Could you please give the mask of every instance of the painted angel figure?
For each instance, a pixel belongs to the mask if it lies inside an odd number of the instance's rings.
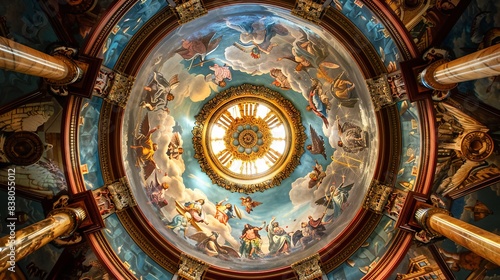
[[[272,68],[269,73],[272,78],[274,78],[274,82],[273,80],[272,84],[282,89],[287,90],[291,89],[291,85],[289,81],[287,76],[283,74],[282,70],[276,68]]]
[[[238,24],[234,24],[226,19],[226,23],[227,27],[240,32],[240,41],[242,44],[235,42],[233,45],[242,51],[250,54],[252,58],[256,59],[260,58],[262,53],[269,54],[273,48],[277,46],[277,43],[271,43],[272,38],[277,35],[285,36],[289,34],[288,29],[282,24],[273,22],[269,23],[265,23],[265,17],[255,21],[250,24],[246,23]]]
[[[174,95],[170,92],[174,89],[179,85],[178,75],[176,74],[171,77],[168,82],[161,73],[156,71],[152,74],[150,82],[144,88],[144,95],[139,105],[140,107],[145,108],[149,111],[155,111],[161,108],[165,110],[167,109],[168,102],[174,100]]]
[[[178,160],[180,158],[184,151],[183,146],[182,148],[181,138],[180,134],[178,132],[174,132],[171,139],[169,144],[168,145],[168,149],[166,153],[168,155],[169,159],[174,159]]]
[[[158,148],[157,143],[153,142],[152,138],[152,134],[158,130],[159,126],[150,129],[148,114],[146,114],[141,124],[139,134],[135,138],[135,144],[129,147],[136,151],[136,166],[142,168],[144,172],[144,179],[146,180],[154,171],[157,167],[156,163],[153,156]]]
[[[323,170],[323,167],[316,161],[316,163],[314,167],[312,172],[309,173],[309,179],[308,188],[310,189],[316,186],[317,187],[319,187],[323,181],[323,180],[326,176],[326,174]]]
[[[330,83],[334,81],[326,72],[326,68],[334,69],[339,67],[339,65],[325,60],[329,54],[328,49],[319,38],[317,39],[309,36],[309,33],[302,29],[300,29],[301,35],[294,41],[292,49],[292,56],[282,57],[278,58],[278,60],[287,59],[296,63],[295,71],[307,71],[307,69],[312,68],[317,69],[317,77],[325,79]]]
[[[185,60],[191,61],[190,65],[187,70],[190,70],[192,67],[195,59],[200,58],[199,66],[203,66],[205,62],[205,57],[214,51],[218,47],[221,40],[222,36],[215,37],[215,32],[212,32],[203,36],[202,36],[185,39],[182,39],[181,47],[175,51]]]
[[[334,80],[331,86],[331,92],[334,97],[339,101],[341,105],[346,107],[353,108],[355,104],[360,98],[355,97],[353,91],[355,88],[355,84],[348,80],[342,79],[343,74],[344,76],[345,71],[341,71],[343,72],[336,78]]]
[[[232,79],[232,75],[229,66],[225,65],[221,66],[217,64],[212,65],[214,66],[209,66],[209,69],[213,71],[214,72],[213,74],[209,74],[205,77],[205,81],[207,82],[211,81],[221,87],[225,87],[227,84],[226,80],[227,81],[231,81]]]
[[[252,210],[253,212],[253,208],[262,204],[261,202],[255,201],[250,197],[248,196],[246,197],[242,197],[240,198],[241,202],[241,205],[246,207],[246,211],[249,215]]]
[[[317,116],[322,119],[324,124],[327,129],[329,126],[329,122],[327,118],[328,114],[327,110],[329,110],[329,101],[328,97],[323,94],[322,86],[320,82],[316,79],[312,79],[312,84],[308,96],[308,105],[306,106],[306,110],[311,111]]]
[[[312,144],[306,146],[306,149],[312,154],[317,154],[322,155],[326,160],[326,153],[325,149],[324,140],[322,136],[318,135],[318,134],[314,128],[310,125],[311,138]]]
[[[334,181],[331,186],[325,191],[325,196],[315,201],[316,205],[322,205],[326,207],[325,214],[327,209],[331,209],[332,213],[324,217],[326,221],[330,221],[334,218],[340,216],[347,205],[347,201],[349,196],[349,193],[352,188],[354,184],[349,184],[351,185],[344,186],[345,180],[345,176],[342,176],[342,183],[337,187]]]

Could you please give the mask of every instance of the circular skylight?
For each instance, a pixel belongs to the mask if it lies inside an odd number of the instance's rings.
[[[298,122],[292,120],[300,120],[300,112],[294,108],[292,104],[278,93],[265,87],[245,85],[226,90],[207,103],[196,118],[198,124],[193,131],[194,136],[193,140],[197,158],[203,169],[214,183],[232,191],[250,193],[263,190],[279,184],[284,178],[288,177],[298,163],[297,159],[303,152],[303,144],[305,140],[304,127]]]

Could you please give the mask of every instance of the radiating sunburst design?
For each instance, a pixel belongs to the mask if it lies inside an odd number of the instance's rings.
[[[288,177],[299,162],[298,159],[303,152],[303,146],[305,139],[304,129],[300,122],[294,121],[300,119],[300,112],[287,100],[278,93],[263,87],[247,85],[232,88],[220,93],[206,104],[196,118],[198,122],[193,130],[193,141],[197,158],[202,168],[215,183],[229,190],[248,193],[259,191],[278,185],[284,178]]]

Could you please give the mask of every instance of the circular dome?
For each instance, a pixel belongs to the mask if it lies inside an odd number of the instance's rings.
[[[140,68],[124,113],[122,132],[122,154],[125,170],[135,198],[147,222],[161,234],[166,244],[222,270],[228,269],[247,273],[276,270],[317,253],[342,238],[362,212],[362,204],[375,172],[378,155],[377,115],[374,111],[362,71],[350,51],[328,32],[319,27],[290,15],[289,11],[271,6],[249,4],[223,7],[173,30],[152,49]]]

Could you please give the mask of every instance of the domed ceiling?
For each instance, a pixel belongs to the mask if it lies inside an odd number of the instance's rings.
[[[151,224],[164,236],[165,240],[179,249],[214,266],[242,271],[268,270],[288,265],[315,253],[335,240],[348,226],[358,213],[373,176],[378,155],[377,120],[363,74],[353,56],[338,40],[320,27],[292,16],[289,11],[262,5],[239,5],[220,8],[171,32],[151,51],[139,70],[124,116],[122,132],[122,154],[127,175],[140,208]]]

